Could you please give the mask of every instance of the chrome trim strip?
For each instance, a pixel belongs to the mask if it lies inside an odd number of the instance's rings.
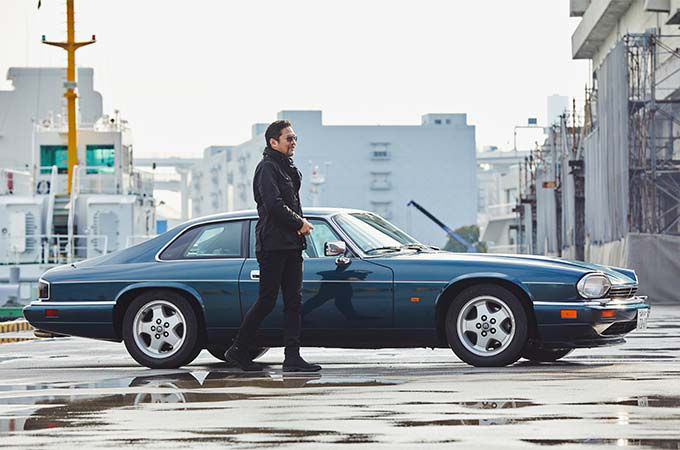
[[[99,280],[63,281],[55,282],[52,284],[76,284],[99,283],[131,283],[129,284],[138,283],[157,283],[180,282],[238,282],[238,279],[200,279],[172,280],[165,280],[161,279],[159,280]]]
[[[549,282],[527,281],[523,281],[519,280],[524,284],[544,284],[563,285],[570,285],[575,286],[575,284],[574,283],[566,282]]]
[[[637,296],[622,300],[613,300],[609,298],[579,302],[557,302],[535,301],[532,303],[537,306],[569,306],[573,307],[584,306],[597,308],[599,309],[624,308],[631,305],[638,305],[643,304],[647,305],[647,296]]]
[[[568,306],[572,307],[583,306],[599,306],[601,302],[597,301],[593,301],[571,302],[556,302],[538,301],[534,301],[533,304],[537,306]]]
[[[66,301],[62,302],[58,301],[34,301],[30,303],[30,306],[48,306],[52,307],[61,306],[109,306],[117,304],[115,301]]]

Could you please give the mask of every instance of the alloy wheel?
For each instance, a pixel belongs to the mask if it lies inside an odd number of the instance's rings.
[[[496,297],[488,295],[482,295],[469,300],[462,308],[458,314],[456,330],[459,338],[464,347],[473,354],[484,357],[494,356],[504,351],[511,343],[515,334],[516,326],[514,314],[508,305],[502,300]]]
[[[152,358],[167,358],[178,352],[184,342],[186,334],[186,321],[181,311],[173,304],[164,300],[152,300],[140,308],[135,316],[132,324],[135,342],[140,351]]]

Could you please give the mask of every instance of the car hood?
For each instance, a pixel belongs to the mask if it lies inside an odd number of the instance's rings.
[[[590,272],[600,272],[605,273],[613,284],[630,284],[637,283],[636,273],[632,270],[596,264],[581,261],[534,255],[500,254],[478,253],[460,253],[441,251],[436,252],[404,253],[383,255],[393,258],[400,259],[438,261],[448,261],[460,263],[467,261],[486,262],[491,265],[498,264],[509,264],[513,265],[527,263],[534,267],[541,266],[548,268],[557,268],[561,267],[567,270],[582,270],[584,274]]]

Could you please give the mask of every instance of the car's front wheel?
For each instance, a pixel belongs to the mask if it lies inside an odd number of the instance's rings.
[[[449,345],[460,359],[473,366],[490,367],[506,366],[515,362],[519,359],[526,342],[528,333],[528,322],[526,313],[519,299],[512,293],[501,286],[490,284],[484,284],[467,288],[457,295],[448,308],[445,324],[446,334]]]
[[[167,290],[155,290],[145,292],[133,300],[127,309],[123,321],[123,340],[130,355],[139,363],[150,368],[177,368],[188,364],[195,359],[201,349],[200,338],[199,322],[195,312],[186,299],[176,292]]]
[[[571,353],[575,349],[571,348],[544,348],[534,344],[530,344],[525,346],[522,352],[522,357],[528,360],[536,362],[554,362],[562,358]]]

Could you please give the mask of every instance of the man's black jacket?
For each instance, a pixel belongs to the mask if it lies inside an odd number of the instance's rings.
[[[266,147],[263,154],[263,158],[256,168],[253,181],[253,189],[259,217],[256,228],[256,251],[299,250],[306,248],[306,240],[304,236],[300,236],[296,233],[303,225],[299,191],[301,184],[301,173],[293,164],[292,160],[276,150]]]

